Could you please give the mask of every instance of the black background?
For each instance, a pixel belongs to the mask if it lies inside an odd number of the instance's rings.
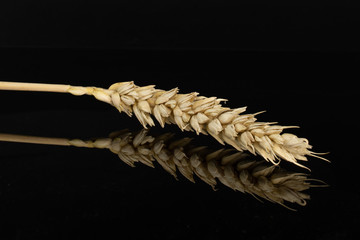
[[[179,88],[182,93],[196,91],[205,96],[215,96],[228,99],[230,107],[248,106],[248,112],[268,111],[258,116],[260,121],[277,121],[283,125],[298,125],[302,128],[290,130],[300,136],[308,138],[316,151],[328,153],[331,164],[313,158],[306,165],[312,168],[311,177],[326,181],[331,187],[311,189],[312,199],[306,207],[296,207],[299,211],[293,212],[271,203],[261,203],[251,197],[219,186],[219,191],[215,192],[199,180],[194,185],[183,178],[177,181],[159,167],[154,169],[139,165],[135,168],[128,167],[113,154],[105,150],[71,148],[8,143],[0,143],[0,227],[1,239],[87,239],[144,238],[169,239],[195,238],[220,239],[235,237],[241,239],[354,239],[356,225],[359,221],[359,194],[357,174],[357,138],[359,130],[356,99],[358,95],[359,63],[359,8],[349,1],[110,1],[24,1],[1,1],[0,6],[0,77],[2,81],[40,82],[105,87],[119,81],[134,81],[138,85],[156,84],[161,89]],[[119,113],[112,107],[86,96],[78,97],[62,94],[0,91],[1,109],[0,132],[54,137],[83,138],[107,136],[110,132],[127,128],[134,131],[142,129],[137,121]],[[195,144],[220,147],[214,140],[207,137],[196,137]],[[167,126],[163,131],[158,125],[151,132],[171,131],[184,136],[176,127]]]

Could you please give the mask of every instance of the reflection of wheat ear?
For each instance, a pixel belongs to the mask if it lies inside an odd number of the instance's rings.
[[[167,123],[177,124],[181,130],[195,131],[197,133],[209,134],[222,144],[227,143],[240,151],[247,150],[254,154],[258,154],[268,161],[274,164],[278,164],[281,158],[304,168],[297,160],[307,161],[306,155],[320,157],[311,151],[311,146],[306,138],[299,138],[292,134],[282,132],[285,128],[290,128],[266,122],[256,122],[255,114],[242,114],[247,109],[244,107],[233,109],[221,106],[221,102],[227,100],[214,97],[209,97],[198,96],[197,92],[186,94],[179,94],[177,88],[167,91],[155,89],[153,85],[142,87],[137,86],[132,82],[122,82],[113,84],[107,89],[95,87],[86,87],[57,84],[42,84],[28,83],[0,82],[0,90],[7,90],[36,91],[59,92],[70,93],[74,95],[92,95],[99,100],[110,104],[117,108],[120,112],[124,112],[130,116],[134,114],[144,127],[156,125],[151,116],[155,117],[162,127]]]
[[[275,203],[285,206],[285,201],[301,205],[305,205],[310,196],[303,192],[312,186],[311,181],[307,176],[307,174],[301,173],[290,172],[283,169],[256,159],[243,152],[238,152],[233,149],[220,149],[215,151],[210,150],[203,146],[190,146],[190,138],[172,139],[173,135],[168,133],[155,137],[148,135],[148,130],[144,129],[136,134],[126,131],[114,133],[110,138],[102,138],[86,141],[78,139],[52,138],[5,134],[0,134],[0,141],[21,142],[82,147],[108,149],[119,156],[122,161],[133,167],[138,162],[154,168],[154,161],[158,162],[164,169],[177,179],[177,171],[193,183],[195,174],[203,181],[215,188],[217,181],[234,190],[260,197]]]

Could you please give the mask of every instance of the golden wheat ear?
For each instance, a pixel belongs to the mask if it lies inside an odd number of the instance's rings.
[[[110,134],[110,138],[100,138],[93,140],[39,137],[9,134],[4,134],[0,133],[0,141],[19,142],[93,148],[107,149],[116,154],[125,163],[132,167],[137,163],[141,163],[153,168],[156,161],[165,170],[177,179],[177,173],[180,173],[191,182],[195,182],[194,175],[211,186],[214,190],[218,182],[231,189],[252,195],[256,198],[260,197],[271,202],[279,204],[286,207],[285,203],[294,203],[303,206],[305,206],[310,197],[305,191],[312,187],[327,186],[323,181],[308,178],[308,174],[291,172],[277,166],[271,165],[263,160],[259,161],[255,157],[243,152],[238,152],[233,149],[225,149],[211,150],[204,146],[195,146],[191,144],[191,138],[174,139],[174,134],[168,133],[158,136],[149,136],[147,128],[136,133],[125,131],[121,131]]]
[[[247,107],[242,107],[234,109],[222,106],[220,103],[226,100],[215,97],[207,97],[201,96],[196,92],[185,94],[180,94],[178,88],[173,89],[168,91],[157,89],[152,85],[141,87],[134,84],[134,82],[121,82],[113,84],[107,89],[95,87],[87,87],[56,84],[23,83],[11,82],[0,82],[0,90],[40,91],[70,93],[74,95],[92,95],[97,99],[112,105],[117,108],[120,112],[124,112],[130,116],[135,115],[144,128],[155,125],[153,117],[164,127],[165,123],[172,124],[176,124],[181,130],[194,131],[198,134],[209,134],[222,144],[226,143],[229,144],[239,151],[247,150],[253,154],[261,155],[265,160],[277,165],[283,159],[304,168],[309,169],[297,161],[307,161],[307,156],[318,156],[311,149],[308,140],[289,133],[282,133],[284,129],[293,128],[288,126],[282,126],[267,122],[257,122],[255,116],[260,113],[250,114],[243,114]]]

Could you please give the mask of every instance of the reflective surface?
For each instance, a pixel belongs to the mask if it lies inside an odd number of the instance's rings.
[[[259,197],[286,207],[285,203],[295,203],[302,206],[306,206],[307,202],[311,197],[303,191],[313,187],[326,187],[323,181],[308,179],[309,174],[300,172],[291,172],[279,166],[268,163],[260,157],[256,157],[246,152],[240,152],[235,149],[228,149],[222,148],[215,150],[211,150],[206,146],[198,146],[191,144],[191,138],[186,137],[178,139],[174,139],[174,134],[169,132],[156,136],[151,136],[148,129],[143,129],[138,132],[131,132],[127,130],[112,132],[109,137],[90,140],[55,138],[9,134],[0,133],[0,141],[11,142],[39,144],[90,148],[107,149],[116,154],[123,162],[132,167],[137,163],[141,163],[147,166],[154,168],[156,162],[177,179],[177,175],[181,174],[190,181],[195,183],[195,175],[216,190],[216,184],[219,182],[234,190],[253,195],[255,198]],[[323,184],[316,184],[311,182],[318,182]]]
[[[218,191],[214,191],[201,181],[198,177],[194,177],[197,183],[193,184],[180,175],[177,181],[159,167],[152,169],[136,163],[137,168],[132,168],[122,162],[112,153],[103,149],[89,149],[59,146],[35,145],[1,142],[1,179],[2,183],[1,200],[3,212],[2,216],[7,219],[8,231],[28,235],[29,233],[37,235],[35,231],[60,231],[58,236],[80,232],[85,235],[100,234],[104,231],[122,231],[137,235],[159,236],[180,231],[182,236],[197,234],[216,234],[220,236],[240,231],[240,236],[260,236],[256,225],[262,226],[261,234],[266,234],[266,229],[274,224],[285,224],[289,230],[279,229],[277,233],[281,235],[299,227],[286,222],[296,219],[309,228],[305,232],[316,229],[316,221],[323,221],[324,215],[332,216],[328,211],[336,211],[333,205],[341,203],[334,193],[334,177],[330,173],[331,165],[311,158],[314,178],[321,178],[332,185],[330,188],[307,190],[306,194],[311,194],[313,198],[306,207],[290,205],[299,212],[293,212],[287,209],[267,202],[261,203],[251,196],[236,192],[222,185],[217,186]],[[140,130],[140,126],[115,115],[111,112],[98,112],[100,117],[110,120],[107,125],[96,124],[102,121],[99,117],[92,117],[92,112],[55,111],[51,112],[40,111],[35,114],[11,114],[3,115],[2,124],[9,126],[3,130],[19,132],[15,125],[17,121],[21,121],[21,128],[23,132],[39,135],[50,132],[55,136],[74,135],[82,134],[86,138],[106,132],[116,122]],[[158,134],[158,139],[165,139],[165,148],[170,146],[169,134],[158,128],[151,130]],[[124,132],[111,135],[123,139],[130,136],[134,137],[136,133]],[[209,140],[205,137],[191,140],[193,144],[204,144]],[[85,146],[90,144],[80,140],[71,140],[71,145]],[[173,149],[184,144],[184,139],[173,143]],[[167,171],[174,174],[172,167],[162,165]],[[25,227],[12,228],[15,221]],[[191,134],[184,134],[176,132],[184,137],[196,137]],[[196,174],[197,176],[211,184],[211,180]],[[128,158],[123,155],[121,159],[132,165]],[[49,119],[53,121],[53,125],[44,125]],[[137,228],[141,228],[148,233],[138,233]],[[71,115],[71,126],[65,123]],[[59,224],[64,227],[66,231],[56,228]],[[237,161],[243,164],[251,158]],[[97,145],[100,146],[104,138],[100,138]],[[284,166],[303,172],[293,166]],[[201,150],[186,149],[193,153]],[[222,178],[220,182],[226,183],[226,178]],[[128,148],[123,154],[131,152]],[[180,172],[187,176],[186,171]]]
[[[137,238],[177,239],[194,237],[222,239],[226,236],[242,239],[303,239],[313,237],[320,239],[350,239],[355,229],[352,224],[359,221],[359,192],[356,187],[357,177],[357,142],[351,140],[359,129],[354,112],[357,94],[350,80],[357,74],[348,55],[344,54],[276,53],[260,54],[220,52],[143,52],[56,50],[7,50],[2,53],[1,80],[76,84],[107,87],[114,82],[134,80],[138,85],[154,84],[163,89],[179,87],[181,92],[197,91],[206,96],[215,96],[230,99],[226,106],[235,107],[248,106],[248,112],[268,111],[258,116],[260,121],[276,121],[285,125],[300,125],[300,129],[288,130],[300,137],[307,137],[317,152],[331,152],[326,156],[332,163],[312,158],[305,165],[313,169],[309,178],[322,180],[331,186],[324,188],[311,188],[305,191],[312,198],[305,207],[289,204],[296,212],[265,200],[261,202],[250,195],[235,191],[221,183],[217,185],[215,191],[194,174],[195,185],[178,173],[178,181],[160,166],[153,168],[137,163],[135,168],[130,167],[109,150],[19,143],[0,142],[0,213],[2,239],[25,239],[38,238],[65,239],[74,238],[101,239],[105,236],[119,238],[130,236]],[[11,92],[0,92],[1,111],[0,118],[0,133],[85,140],[107,137],[111,132],[127,128],[131,132],[141,132],[141,126],[138,121],[118,112],[112,107],[88,97],[75,97],[62,94]],[[167,133],[176,134],[174,139],[193,138],[191,144],[215,150],[223,147],[207,136],[198,136],[194,133],[184,133],[174,126],[166,126],[165,130],[157,126],[149,131],[150,136],[160,136]],[[281,167],[293,172],[306,171],[282,162]],[[333,76],[339,81],[329,81]],[[319,62],[327,64],[320,67]]]

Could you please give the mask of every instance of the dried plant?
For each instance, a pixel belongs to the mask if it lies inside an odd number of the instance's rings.
[[[113,84],[107,89],[95,87],[86,87],[55,84],[45,84],[23,83],[0,82],[0,89],[5,90],[17,90],[63,92],[75,95],[92,95],[99,100],[107,103],[117,108],[120,112],[124,112],[130,116],[135,115],[144,128],[155,125],[153,115],[163,128],[165,123],[172,124],[176,124],[181,130],[194,131],[198,134],[209,134],[222,144],[226,143],[229,144],[239,151],[247,150],[253,154],[261,155],[264,159],[276,165],[283,159],[299,166],[307,168],[297,161],[307,161],[307,156],[317,157],[326,160],[311,150],[312,147],[306,138],[300,138],[293,134],[287,133],[283,133],[283,129],[292,128],[295,126],[280,126],[275,123],[265,122],[257,122],[255,116],[260,113],[252,114],[244,114],[246,107],[233,109],[222,106],[221,102],[227,100],[214,97],[204,97],[195,92],[187,94],[180,94],[178,88],[167,91],[156,89],[154,85],[147,86],[143,87],[137,86],[132,82],[122,82]]]
[[[218,181],[231,189],[263,198],[272,202],[286,206],[285,201],[298,204],[304,206],[309,198],[309,195],[303,192],[313,186],[307,174],[301,173],[290,172],[278,166],[268,164],[264,160],[260,161],[243,152],[238,152],[233,149],[220,149],[213,152],[204,146],[192,146],[190,138],[173,139],[174,134],[167,133],[156,137],[148,135],[148,130],[144,129],[137,133],[132,133],[128,131],[122,131],[111,134],[109,138],[102,138],[87,141],[79,139],[49,138],[0,134],[0,140],[5,141],[25,142],[34,143],[108,149],[119,156],[121,160],[133,168],[137,162],[139,162],[154,168],[154,161],[158,162],[164,169],[176,178],[178,171],[191,182],[195,182],[194,175],[198,176],[200,179],[210,185],[214,190]]]

